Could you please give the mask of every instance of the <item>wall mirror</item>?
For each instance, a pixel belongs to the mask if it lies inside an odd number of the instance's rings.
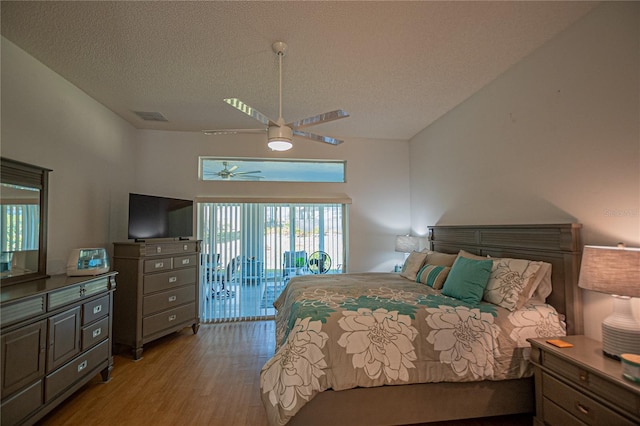
[[[51,170],[13,160],[2,158],[0,173],[0,221],[1,227],[0,244],[1,248],[0,261],[0,285],[5,286],[38,279],[46,277],[46,252],[48,181],[48,174]]]

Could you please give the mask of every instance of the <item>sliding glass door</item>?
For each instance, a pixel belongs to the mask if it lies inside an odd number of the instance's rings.
[[[342,273],[346,268],[346,254],[347,204],[316,204],[200,202],[198,206],[198,238],[202,240],[201,295],[202,319],[207,322],[268,318],[274,315],[273,303],[290,279],[297,275]]]

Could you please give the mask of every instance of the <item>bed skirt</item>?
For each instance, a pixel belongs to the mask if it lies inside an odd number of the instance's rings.
[[[331,424],[368,425],[401,425],[470,418],[529,413],[535,413],[534,383],[532,378],[522,379],[457,383],[433,383],[367,388],[358,388],[341,391],[326,390],[315,397],[312,404],[305,405],[291,420],[288,425],[318,426]]]

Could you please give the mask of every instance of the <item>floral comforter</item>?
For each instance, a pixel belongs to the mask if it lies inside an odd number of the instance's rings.
[[[529,348],[526,338],[566,335],[555,308],[543,303],[526,305],[523,309],[512,312],[498,306],[483,302],[473,306],[446,296],[428,286],[405,279],[396,274],[375,273],[294,277],[274,304],[278,312],[276,318],[276,353],[263,367],[261,373],[261,393],[270,424],[283,425],[306,403],[318,393],[328,389],[341,390],[353,388],[416,383],[499,380],[527,377],[533,374],[528,362]]]

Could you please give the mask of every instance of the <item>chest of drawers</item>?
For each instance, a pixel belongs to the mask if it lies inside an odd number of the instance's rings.
[[[104,381],[108,381],[113,365],[111,350],[112,300],[115,288],[115,272],[95,277],[69,277],[62,275],[3,288],[0,312],[2,327],[1,343],[2,351],[2,378],[1,382],[2,402],[0,415],[3,425],[15,425],[32,424],[45,415],[99,373]]]
[[[131,347],[135,359],[141,359],[144,344],[189,326],[197,333],[200,322],[198,311],[198,272],[200,241],[170,241],[114,243],[114,268],[119,274],[119,287],[122,291],[114,299],[114,341],[115,345]]]
[[[532,346],[531,361],[535,368],[536,406],[536,424],[557,425],[640,425],[640,385],[623,378],[621,362],[603,356],[600,343],[584,336],[568,336],[561,339],[573,344],[572,348],[558,348],[549,344],[543,339],[529,339]]]

